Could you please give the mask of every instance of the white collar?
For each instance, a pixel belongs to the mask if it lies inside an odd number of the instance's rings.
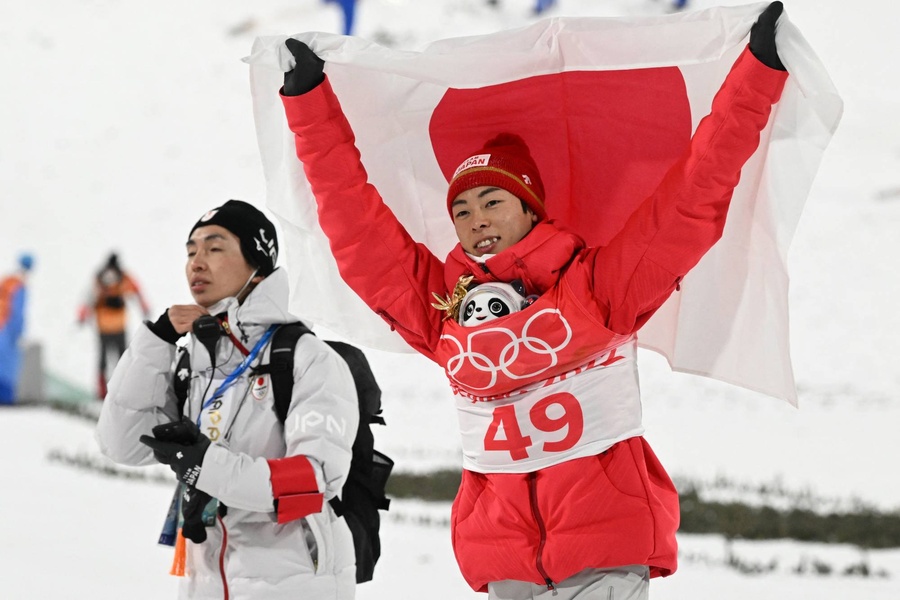
[[[480,256],[476,256],[471,254],[466,251],[466,255],[470,257],[473,260],[479,263],[485,263],[489,259],[496,255],[494,254],[487,254]]]

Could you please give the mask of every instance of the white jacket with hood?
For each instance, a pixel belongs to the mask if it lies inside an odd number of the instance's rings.
[[[327,501],[339,493],[348,474],[359,415],[354,383],[347,364],[326,343],[312,335],[304,335],[296,342],[292,399],[284,426],[276,415],[269,377],[254,375],[251,367],[269,363],[269,344],[260,352],[259,357],[225,393],[213,419],[219,431],[210,430],[209,413],[205,411],[202,431],[216,437],[206,453],[196,487],[227,505],[227,512],[207,529],[208,539],[200,545],[187,540],[186,574],[178,597],[195,599],[306,598],[342,600],[355,597],[355,558],[351,533],[344,519],[336,517]],[[162,340],[145,326],[140,329],[114,371],[95,435],[103,453],[118,463],[130,465],[156,465],[151,449],[138,441],[141,435],[151,435],[154,426],[180,419],[172,383],[176,346]],[[270,325],[297,321],[288,311],[288,279],[283,269],[277,269],[255,287],[242,304],[230,297],[210,308],[210,315],[226,314],[233,333],[248,349],[253,348]],[[322,511],[282,524],[277,522],[269,461],[300,455],[308,457],[325,500]],[[186,342],[191,357],[192,381],[183,413],[195,420],[203,403],[244,358],[229,338],[223,336],[217,343],[215,372],[211,375],[210,353],[191,333]]]

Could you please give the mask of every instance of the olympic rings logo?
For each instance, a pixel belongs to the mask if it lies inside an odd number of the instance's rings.
[[[513,380],[527,379],[541,374],[559,363],[558,353],[568,345],[572,338],[572,328],[558,309],[548,308],[537,312],[528,319],[522,328],[520,337],[511,329],[500,327],[492,327],[470,332],[467,337],[465,349],[460,340],[450,335],[444,335],[440,338],[450,340],[457,347],[458,353],[447,361],[446,369],[449,376],[458,383],[463,384],[456,376],[466,365],[478,371],[490,374],[489,382],[481,387],[465,384],[470,390],[486,390],[495,386],[500,373]],[[538,319],[546,314],[555,314],[558,318],[558,323],[565,332],[565,338],[558,344],[553,346],[542,338],[530,335],[529,331]],[[475,350],[478,336],[497,334],[509,340],[497,354],[497,365],[487,354]],[[525,363],[524,358],[535,356],[548,357],[545,365],[528,372],[516,372],[514,366]],[[493,340],[488,344],[493,348],[497,341]]]

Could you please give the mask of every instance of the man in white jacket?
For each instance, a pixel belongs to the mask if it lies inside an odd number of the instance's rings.
[[[169,464],[179,480],[184,525],[178,536],[184,537],[185,577],[180,588],[180,598],[306,598],[342,600],[355,597],[355,558],[351,533],[344,519],[336,517],[327,500],[338,495],[348,474],[359,415],[354,383],[347,364],[326,343],[311,335],[302,335],[295,346],[292,399],[284,424],[276,415],[270,377],[254,370],[269,363],[271,334],[280,325],[298,320],[288,313],[288,279],[283,268],[276,268],[278,246],[274,226],[259,210],[244,202],[232,200],[204,215],[192,228],[187,245],[186,278],[196,305],[172,305],[155,323],[145,322],[114,371],[95,435],[103,453],[117,462],[130,465]],[[186,334],[190,359],[189,392],[182,408],[173,388],[174,376],[188,377],[186,368],[175,374],[176,342]]]

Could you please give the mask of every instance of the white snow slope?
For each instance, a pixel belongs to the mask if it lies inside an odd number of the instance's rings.
[[[264,186],[254,133],[245,57],[255,36],[341,28],[338,8],[321,0],[217,1],[122,3],[106,0],[51,0],[0,4],[0,270],[12,269],[17,252],[31,250],[38,260],[30,285],[28,339],[42,345],[47,370],[92,390],[95,356],[93,332],[75,325],[75,314],[92,274],[111,249],[143,284],[154,313],[189,298],[183,276],[183,246],[189,226],[206,210],[232,197],[263,204]],[[900,289],[900,143],[900,71],[896,67],[900,3],[888,1],[786,0],[786,10],[819,55],[845,100],[845,113],[804,212],[790,256],[792,350],[801,408],[723,384],[669,371],[660,356],[640,354],[647,438],[675,478],[702,482],[733,481],[717,494],[777,502],[806,494],[820,500],[819,507],[847,507],[861,502],[887,511],[900,508],[896,458],[900,453],[900,348],[897,300]],[[151,479],[114,478],[67,464],[60,456],[103,465],[92,439],[92,423],[35,406],[0,409],[0,598],[174,598],[176,579],[167,575],[171,551],[154,544],[172,491],[166,468],[136,470]],[[726,543],[721,537],[682,535],[679,573],[651,584],[653,598],[884,598],[900,598],[900,550],[864,551],[856,548],[780,541]],[[456,418],[442,373],[419,356],[369,353],[384,389],[388,427],[378,431],[378,446],[397,460],[397,470],[420,471],[460,465]],[[449,543],[448,506],[396,501],[383,526],[384,552],[374,581],[359,587],[358,598],[477,598],[459,576]],[[506,0],[495,10],[481,0],[361,0],[358,12],[358,35],[411,50],[436,39],[489,32],[530,23],[531,0]],[[621,16],[664,12],[665,0],[559,0],[550,15]],[[743,574],[726,565],[729,555],[746,563],[773,566],[766,574]],[[845,576],[843,570],[865,562],[876,577]],[[765,485],[776,491],[766,498],[737,488]],[[741,2],[694,0],[692,10]],[[814,564],[830,566],[831,574],[811,575]]]

